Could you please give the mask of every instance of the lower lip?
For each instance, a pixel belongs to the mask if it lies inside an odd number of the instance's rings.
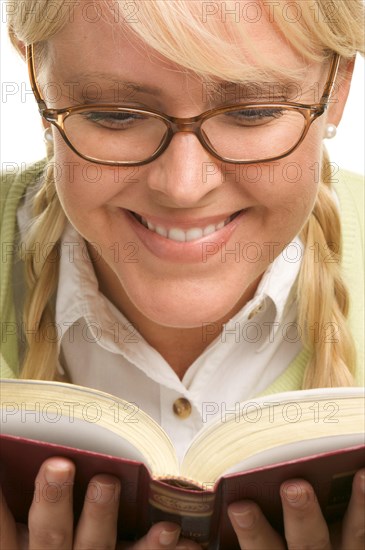
[[[229,223],[221,229],[200,239],[187,242],[180,242],[168,239],[148,229],[137,220],[129,211],[121,210],[127,221],[142,243],[151,253],[161,259],[177,263],[190,263],[207,262],[209,258],[219,253],[221,249],[228,241],[246,213],[248,209],[244,210]]]

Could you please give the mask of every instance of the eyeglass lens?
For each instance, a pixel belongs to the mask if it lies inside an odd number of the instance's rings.
[[[254,108],[242,108],[215,115],[204,120],[201,126],[202,137],[219,156],[238,161],[254,161],[258,159],[272,158],[283,154],[298,143],[306,127],[306,119],[301,111],[282,107],[264,107],[258,106]],[[138,162],[146,160],[154,154],[166,137],[168,126],[164,120],[147,114],[124,111],[99,111],[91,110],[87,112],[69,114],[64,121],[64,130],[70,142],[81,154],[101,161],[120,162]]]

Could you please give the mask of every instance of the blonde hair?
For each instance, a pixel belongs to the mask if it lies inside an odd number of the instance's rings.
[[[355,366],[354,343],[346,322],[349,306],[349,295],[341,276],[341,233],[339,216],[331,191],[330,162],[324,150],[319,192],[313,211],[302,231],[301,236],[306,246],[297,287],[298,322],[303,334],[303,343],[311,352],[302,387],[318,387],[352,385]],[[250,78],[265,78],[267,73],[288,76],[288,71],[262,57],[251,42],[243,25],[234,25],[236,34],[227,41],[227,28],[217,10],[225,8],[227,22],[237,2],[205,2],[186,0],[134,0],[135,11],[121,20],[138,39],[141,45],[146,44],[162,55],[207,80],[217,78],[235,82],[245,81]],[[56,193],[52,173],[49,169],[44,183],[34,201],[34,221],[28,236],[27,250],[36,242],[49,254],[39,263],[28,254],[25,259],[28,296],[24,314],[25,327],[36,328],[36,333],[28,335],[28,347],[22,371],[23,378],[56,378],[57,351],[56,338],[42,339],[43,330],[54,318],[52,302],[58,283],[58,243],[64,228],[66,219]],[[358,51],[364,53],[363,17],[364,11],[362,0],[332,2],[318,0],[314,2],[293,2],[255,3],[258,15],[271,20],[294,50],[310,61],[318,62],[327,60],[331,52],[336,52],[346,59],[352,58]],[[19,42],[46,44],[46,40],[63,28],[70,14],[70,1],[66,6],[62,0],[17,0],[15,9],[9,11],[9,31],[15,47]],[[244,43],[260,62],[260,70],[249,68],[236,44]],[[331,250],[334,261],[313,261],[313,246],[317,243],[319,252]],[[254,13],[240,11],[238,15],[254,22]],[[331,326],[337,327],[336,339],[327,338]],[[123,10],[123,2],[115,1],[112,8]],[[110,8],[110,2],[101,0],[98,5]],[[52,4],[53,16],[48,11]]]

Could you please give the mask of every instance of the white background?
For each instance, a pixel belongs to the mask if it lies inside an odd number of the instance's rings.
[[[6,163],[16,163],[37,161],[45,156],[45,148],[43,142],[43,133],[39,115],[30,88],[25,64],[11,46],[8,38],[4,22],[2,20],[0,46],[1,89],[0,112],[1,117],[0,150],[1,167],[5,168]],[[326,142],[331,156],[331,161],[344,168],[361,173],[365,173],[364,164],[364,61],[361,57],[357,59],[353,83],[345,113],[336,137],[332,140]]]

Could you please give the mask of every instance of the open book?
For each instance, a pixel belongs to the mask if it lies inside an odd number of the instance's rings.
[[[1,434],[2,485],[18,521],[24,521],[31,498],[17,499],[14,483],[30,498],[37,470],[45,458],[57,455],[70,457],[76,463],[76,509],[81,506],[87,482],[93,474],[102,472],[117,475],[122,481],[122,497],[120,515],[120,535],[122,539],[138,537],[148,530],[151,523],[163,519],[175,521],[181,524],[184,536],[193,538],[208,548],[235,548],[234,536],[226,512],[229,503],[241,499],[252,498],[258,502],[274,525],[280,529],[282,520],[279,493],[280,483],[288,478],[305,477],[314,485],[325,514],[332,520],[342,514],[351,490],[351,480],[354,472],[364,464],[364,390],[360,388],[331,388],[284,393],[254,399],[242,403],[235,413],[205,425],[192,441],[180,465],[170,439],[162,428],[136,405],[96,390],[63,383],[42,381],[2,380],[1,385]]]

